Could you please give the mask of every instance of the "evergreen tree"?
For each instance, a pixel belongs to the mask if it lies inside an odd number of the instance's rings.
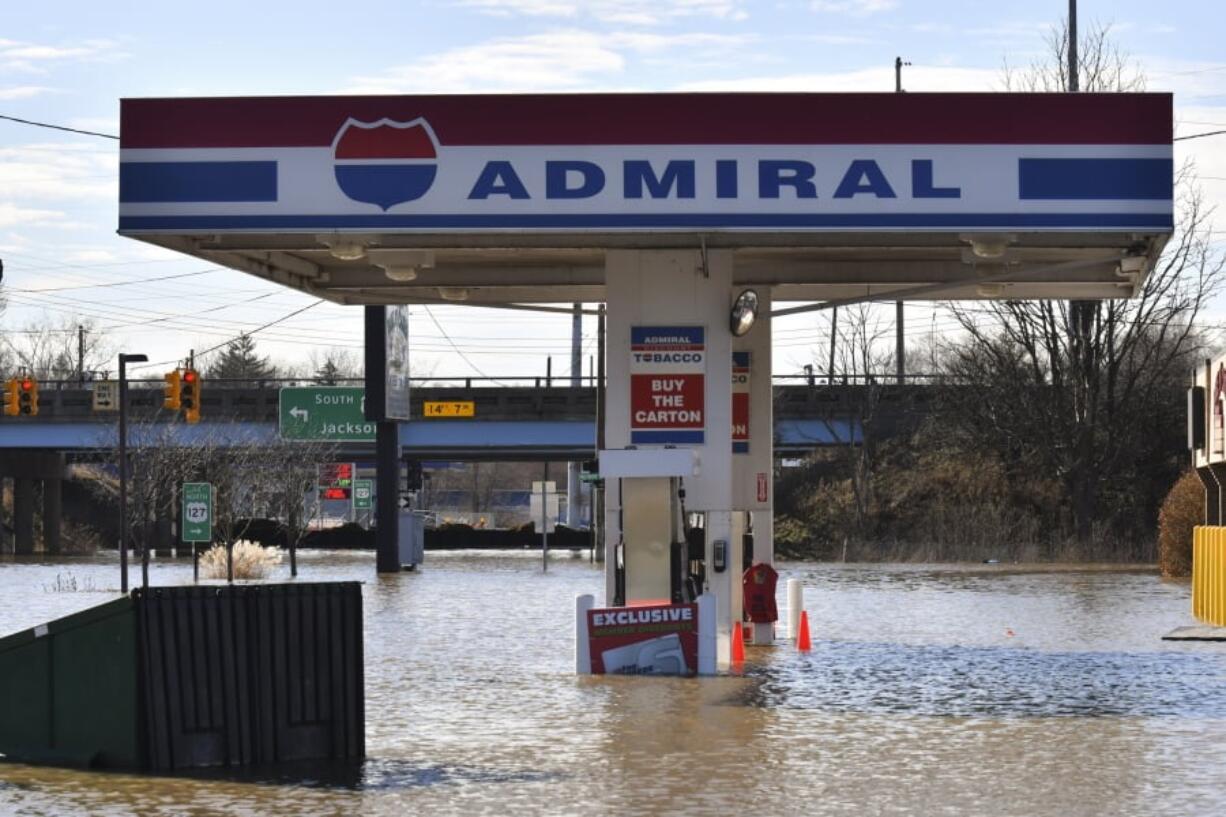
[[[325,360],[323,364],[316,372],[316,381],[322,385],[333,386],[337,384],[338,379],[345,375],[334,359],[330,357]]]
[[[262,357],[256,352],[254,340],[248,335],[243,334],[229,342],[220,355],[207,371],[209,379],[265,381],[276,376],[276,368],[271,363],[268,357]]]

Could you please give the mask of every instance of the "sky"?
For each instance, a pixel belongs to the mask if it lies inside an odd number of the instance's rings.
[[[716,90],[892,91],[894,57],[907,59],[903,85],[910,91],[1002,91],[1005,65],[1021,68],[1047,55],[1046,37],[1067,11],[1067,0],[459,0],[452,2],[220,0],[199,4],[113,0],[0,1],[0,114],[111,134],[118,133],[118,99],[125,97],[313,94]],[[113,349],[146,353],[156,365],[208,348],[309,305],[309,296],[117,236],[117,145],[111,139],[40,129],[0,120],[0,247],[7,307],[0,319],[0,342],[10,343],[33,324],[72,326],[85,318],[104,331]],[[1226,4],[1213,0],[1079,0],[1079,24],[1110,23],[1113,39],[1147,77],[1148,90],[1174,92],[1178,137],[1226,128]],[[569,319],[528,313],[475,313],[471,307],[434,307],[429,315],[415,307],[412,345],[419,372],[442,376],[536,376],[552,354],[555,374],[569,372]],[[278,362],[304,366],[331,350],[361,355],[361,309],[324,304],[255,334],[260,349]],[[1207,202],[1220,208],[1212,229],[1220,250],[1226,244],[1226,135],[1176,142],[1176,162],[1193,161]],[[775,373],[791,373],[818,359],[828,323],[823,315],[804,315],[775,322]],[[906,326],[909,343],[950,329],[953,320],[926,307],[913,306]],[[595,350],[594,323],[585,322],[585,361]]]

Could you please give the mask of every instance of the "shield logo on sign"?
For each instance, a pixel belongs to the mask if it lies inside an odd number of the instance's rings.
[[[372,122],[363,122],[350,117],[337,133],[333,145],[336,180],[342,192],[353,200],[378,206],[385,211],[395,205],[419,199],[429,190],[437,174],[438,141],[433,131],[423,117],[406,122],[398,122],[385,118]]]

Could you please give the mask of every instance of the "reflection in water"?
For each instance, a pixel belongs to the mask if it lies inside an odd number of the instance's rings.
[[[787,707],[835,712],[993,718],[1130,716],[1226,719],[1226,684],[1221,657],[1184,654],[1108,652],[1041,652],[998,647],[914,646],[883,643],[825,642],[803,659],[778,667],[764,667],[753,673],[758,681],[742,699],[746,704],[770,708]]]
[[[570,671],[574,595],[603,587],[597,568],[562,556],[542,576],[537,555],[431,554],[423,572],[375,578],[370,555],[306,553],[301,559],[303,580],[364,580],[368,761],[341,768],[310,767],[166,778],[0,764],[0,814],[67,815],[294,814],[725,814],[740,807],[761,814],[909,814],[1088,815],[1222,813],[1226,800],[1216,776],[1226,764],[1226,645],[1164,644],[1159,635],[1187,621],[1188,588],[1144,574],[1098,571],[1031,572],[1009,567],[783,565],[783,578],[803,577],[814,631],[814,652],[800,655],[788,646],[751,649],[744,675],[713,679],[575,678]],[[114,592],[46,593],[58,572],[104,590],[118,584],[112,558],[53,564],[0,562],[0,631],[18,629],[108,600]],[[190,566],[161,560],[152,569],[155,584],[190,582]]]

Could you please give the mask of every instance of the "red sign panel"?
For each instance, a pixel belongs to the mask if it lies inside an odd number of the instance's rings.
[[[696,604],[665,604],[615,608],[600,608],[587,611],[592,674],[683,675],[693,675],[697,673],[698,613]]]
[[[750,375],[750,351],[733,352],[732,373],[732,449],[734,453],[749,453]]]
[[[635,444],[703,444],[705,437],[705,332],[704,327],[639,327],[631,327],[631,362],[630,369],[631,415],[630,420],[631,442]]]
[[[320,489],[320,498],[327,500],[346,500],[350,499],[351,492],[351,488],[329,487]]]

